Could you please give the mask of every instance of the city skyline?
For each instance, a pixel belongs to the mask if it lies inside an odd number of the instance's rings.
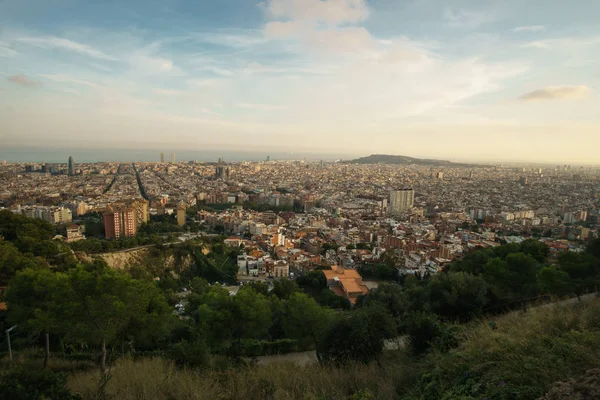
[[[8,0],[0,6],[0,92],[0,142],[13,149],[28,149],[30,143],[91,149],[108,145],[154,151],[170,142],[169,152],[235,149],[262,150],[261,159],[274,152],[323,153],[357,156],[380,153],[453,160],[597,164],[600,118],[595,111],[600,105],[596,89],[600,80],[600,31],[594,18],[600,10],[600,2],[580,0],[566,5],[562,1],[487,2],[422,0],[402,3],[385,0],[291,0],[196,2],[185,1],[149,2],[130,1],[108,4]]]

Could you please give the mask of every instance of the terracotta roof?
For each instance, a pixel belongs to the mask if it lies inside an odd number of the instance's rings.
[[[340,282],[343,287],[348,293],[349,294],[362,294],[363,292],[361,288],[361,285],[360,280],[356,279],[341,279]]]

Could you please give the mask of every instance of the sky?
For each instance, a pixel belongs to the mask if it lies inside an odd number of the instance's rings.
[[[594,0],[213,0],[4,0],[0,2],[0,147],[163,149],[303,152],[363,155],[379,153],[459,160],[599,163],[600,129],[600,1]]]

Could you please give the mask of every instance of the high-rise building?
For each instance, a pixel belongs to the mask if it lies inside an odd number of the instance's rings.
[[[414,206],[414,190],[411,188],[404,188],[406,189],[394,190],[390,191],[390,200],[388,210],[390,214],[395,215],[400,214],[407,211]]]
[[[177,208],[177,222],[179,226],[181,226],[185,225],[186,221],[186,207],[185,203],[181,202]]]
[[[174,163],[175,163],[175,154],[173,151],[171,154],[171,161],[169,162]]]
[[[160,162],[163,163],[164,163],[164,152],[161,152],[160,155]]]
[[[135,211],[133,208],[123,207],[116,207],[108,206],[103,216],[105,231],[105,236],[107,239],[116,238],[124,236],[130,237],[135,235],[136,231],[135,215]]]
[[[267,156],[266,159],[267,162],[271,161],[270,160],[270,156]]]
[[[148,201],[140,199],[136,199],[127,205],[134,210],[135,215],[135,219],[136,231],[144,223],[148,222],[149,218],[148,213]]]
[[[437,172],[436,177],[439,180],[443,180],[444,175],[443,172],[439,171],[441,172]]]
[[[73,176],[74,174],[74,160],[72,156],[71,155],[68,159],[68,174],[69,176]]]

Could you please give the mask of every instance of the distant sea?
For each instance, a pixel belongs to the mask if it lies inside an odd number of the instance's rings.
[[[11,148],[0,148],[0,160],[5,160],[9,162],[62,163],[67,163],[68,158],[72,156],[75,162],[154,162],[160,161],[160,150],[118,149],[61,149],[57,148],[43,149]],[[283,160],[332,161],[342,159],[349,160],[357,157],[345,154],[330,154],[282,152],[259,152],[255,151],[249,152],[225,150],[221,151],[212,149],[204,151],[200,150],[178,150],[164,149],[164,156],[166,162],[171,160],[171,151],[175,153],[176,161],[189,161],[216,162],[220,157],[226,162],[251,161],[265,161],[269,155],[270,160]]]

